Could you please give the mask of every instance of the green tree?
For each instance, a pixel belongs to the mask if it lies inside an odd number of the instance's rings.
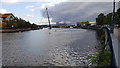
[[[112,13],[108,13],[110,14],[106,15],[105,22],[105,24],[110,25],[112,22]]]
[[[101,15],[100,13],[96,19],[97,26],[98,25],[110,25],[112,22],[112,13],[110,13],[106,15],[105,16],[102,12]],[[118,9],[116,13],[115,11],[115,24],[114,22],[115,26],[117,23],[120,27],[120,9]]]
[[[117,21],[118,19],[118,22],[117,24],[120,26],[120,8],[119,8],[116,13],[118,17]]]
[[[96,19],[97,26],[98,25],[103,25],[105,22],[105,16],[102,12],[101,15],[100,13]]]
[[[31,28],[37,28],[39,27],[35,24],[32,24],[28,21],[23,20],[25,19],[15,17],[15,19],[8,21],[7,22],[5,27],[9,28],[7,29],[13,29],[11,28],[18,29]]]

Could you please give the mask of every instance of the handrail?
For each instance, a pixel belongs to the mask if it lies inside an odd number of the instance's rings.
[[[107,28],[109,27],[103,27],[103,29],[105,29],[107,36],[106,42],[105,42],[108,46],[109,44],[111,55],[111,68],[117,68],[115,57],[114,51],[113,48],[112,39],[110,33],[112,32]]]

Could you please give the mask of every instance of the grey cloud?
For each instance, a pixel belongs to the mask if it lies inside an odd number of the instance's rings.
[[[107,14],[108,13],[112,12],[112,3],[110,2],[64,2],[62,3],[54,5],[56,6],[50,7],[48,8],[50,16],[50,19],[51,17],[53,22],[67,21],[74,22],[89,21],[95,21],[96,18],[98,14],[103,13]],[[42,10],[40,11],[42,12],[46,9]]]

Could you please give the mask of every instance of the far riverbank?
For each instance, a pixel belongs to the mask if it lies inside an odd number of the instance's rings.
[[[35,30],[42,29],[40,28],[27,28],[25,29],[2,29],[1,28],[0,33],[9,33],[18,32],[22,32],[26,31]]]

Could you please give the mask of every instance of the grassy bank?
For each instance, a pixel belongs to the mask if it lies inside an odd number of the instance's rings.
[[[89,56],[88,59],[90,59],[92,63],[93,66],[97,66],[99,68],[99,67],[102,68],[103,66],[108,67],[110,67],[111,61],[111,53],[109,49],[109,45],[104,44],[106,43],[106,37],[107,39],[106,34],[106,33],[104,29],[103,28],[99,28],[98,30],[97,28],[97,39],[101,41],[100,42],[98,45],[99,45],[98,48],[98,54],[97,54],[94,56]]]

